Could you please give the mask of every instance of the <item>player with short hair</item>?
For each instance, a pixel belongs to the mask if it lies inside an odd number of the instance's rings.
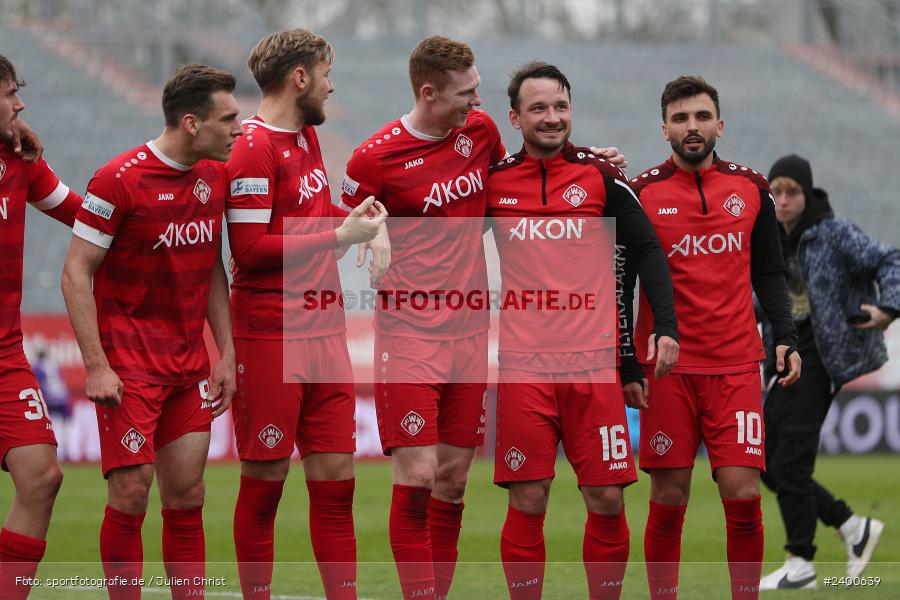
[[[630,310],[616,304],[615,246],[628,246],[654,309],[654,331],[659,337],[657,376],[663,376],[677,361],[677,332],[671,280],[660,245],[623,172],[589,149],[571,145],[572,115],[570,82],[557,67],[535,61],[514,72],[508,88],[511,124],[522,133],[524,149],[491,167],[488,188],[488,209],[500,258],[502,282],[501,296],[495,483],[509,489],[509,506],[501,538],[501,551],[511,599],[541,598],[545,555],[543,528],[559,441],[575,471],[587,511],[583,550],[590,599],[614,599],[620,596],[629,550],[629,532],[624,509],[624,488],[637,480],[629,443],[624,394],[633,405],[642,397],[642,373],[634,358],[630,338]],[[544,290],[547,301],[536,309],[523,309],[514,298],[534,290]],[[606,222],[604,218],[615,219],[615,237]]]
[[[455,568],[466,483],[476,448],[483,443],[486,400],[488,310],[464,306],[460,311],[447,307],[451,294],[464,295],[488,288],[481,224],[486,208],[485,187],[489,166],[506,155],[497,126],[487,114],[476,108],[482,103],[477,91],[481,80],[469,45],[437,35],[422,40],[410,54],[409,75],[415,101],[412,112],[386,124],[357,148],[347,166],[341,201],[353,207],[370,195],[383,202],[391,214],[392,265],[384,280],[376,308],[375,393],[381,442],[393,465],[393,490],[390,521],[390,542],[405,597],[446,598]],[[402,301],[403,294],[421,290],[433,290],[417,310]],[[623,161],[615,148],[602,151]]]
[[[799,378],[801,362],[796,350],[797,334],[790,317],[783,262],[779,245],[773,201],[767,180],[755,170],[719,158],[712,150],[724,131],[717,90],[698,76],[683,76],[667,84],[661,96],[662,130],[674,153],[663,163],[630,180],[661,241],[673,279],[681,345],[678,365],[665,380],[649,376],[649,401],[641,412],[640,467],[651,474],[650,508],[644,540],[651,599],[676,597],[681,534],[694,460],[701,439],[704,443],[725,510],[727,550],[733,598],[757,598],[763,548],[763,529],[759,489],[760,471],[765,469],[759,363],[765,356],[754,316],[752,294],[754,290],[775,330],[780,385],[790,385]],[[642,292],[635,336],[639,361],[653,343],[651,308]],[[627,304],[634,284],[634,272],[626,275]]]
[[[233,417],[241,470],[241,483],[234,515],[234,538],[244,598],[270,598],[274,555],[274,521],[295,446],[300,451],[309,493],[310,536],[327,599],[356,599],[356,544],[353,519],[355,428],[355,391],[347,346],[343,307],[336,301],[321,310],[304,305],[307,298],[318,298],[325,307],[324,293],[340,294],[341,288],[334,249],[372,240],[384,228],[385,210],[370,197],[349,214],[331,203],[330,190],[316,130],[326,119],[325,102],[334,89],[330,79],[334,50],[324,38],[302,28],[276,32],[261,39],[251,52],[247,63],[264,96],[255,116],[242,122],[245,135],[238,141],[226,168],[229,185],[227,212],[229,241],[235,265],[231,302],[239,376]],[[374,253],[373,279],[379,280],[390,258],[384,232]]]
[[[15,495],[0,535],[0,595],[4,598],[26,598],[31,587],[27,582],[35,573],[46,547],[46,537],[56,496],[64,477],[57,460],[56,440],[43,394],[24,354],[20,321],[26,205],[30,204],[57,220],[71,227],[83,199],[64,185],[42,159],[30,164],[15,152],[15,135],[19,125],[17,116],[26,108],[18,94],[26,83],[18,78],[14,65],[7,57],[0,55],[0,237],[3,250],[0,256],[0,297],[2,301],[0,312],[0,461],[4,470],[9,470],[15,489]]]
[[[211,421],[228,409],[235,386],[235,358],[228,304],[228,284],[221,253],[222,224],[227,186],[223,164],[241,132],[232,74],[203,65],[181,65],[165,85],[162,103],[166,127],[160,136],[113,159],[94,173],[75,224],[62,278],[63,293],[87,371],[86,396],[95,403],[100,436],[102,469],[108,485],[108,502],[100,532],[100,550],[110,598],[139,598],[143,555],[141,532],[154,473],[158,479],[163,521],[162,550],[173,598],[200,596],[204,594],[205,548],[202,514],[204,491],[203,474],[208,454]],[[204,340],[204,320],[208,321],[221,357],[211,373]]]

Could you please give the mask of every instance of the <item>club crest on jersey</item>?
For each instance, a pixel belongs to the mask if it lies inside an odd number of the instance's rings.
[[[413,436],[417,435],[421,430],[425,423],[425,419],[414,411],[410,411],[400,422],[401,427],[410,435]]]
[[[303,135],[302,132],[298,132],[297,137],[297,145],[301,148],[308,153],[309,152],[309,148],[308,144]]]
[[[146,439],[142,434],[132,427],[125,434],[121,440],[121,442],[126,449],[135,454],[137,454],[145,443]]]
[[[664,433],[659,431],[650,439],[649,443],[652,449],[660,456],[666,454],[673,444],[673,441]]]
[[[526,460],[526,456],[519,450],[513,446],[507,452],[504,457],[504,461],[509,468],[513,471],[518,471],[523,465]]]
[[[565,200],[574,207],[578,207],[583,203],[587,196],[587,192],[582,188],[576,184],[572,184],[562,195],[563,199]]]
[[[202,204],[206,204],[210,197],[212,191],[209,185],[201,179],[198,179],[193,190],[193,194],[199,199]]]
[[[276,426],[269,424],[260,431],[258,437],[263,444],[269,448],[273,448],[281,441],[284,436],[283,434]]]
[[[6,166],[4,162],[5,161],[0,160],[0,180],[2,180],[4,175],[5,175],[6,170]]]
[[[469,157],[473,148],[473,141],[468,137],[463,134],[459,134],[457,138],[455,143],[454,148],[458,153],[465,157]]]
[[[725,202],[723,206],[727,212],[736,218],[741,215],[745,207],[744,201],[736,194],[732,194]]]

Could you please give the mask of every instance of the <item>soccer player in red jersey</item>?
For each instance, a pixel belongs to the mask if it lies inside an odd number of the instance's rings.
[[[174,599],[204,595],[205,547],[202,514],[204,499],[203,475],[209,447],[211,421],[228,409],[235,387],[235,357],[229,312],[227,279],[221,255],[222,224],[227,186],[224,165],[241,130],[232,74],[203,65],[180,66],[164,87],[162,104],[167,126],[159,137],[114,158],[94,174],[77,217],[63,275],[63,293],[87,371],[86,396],[96,404],[103,474],[108,484],[108,502],[100,532],[100,550],[111,599],[139,598],[143,555],[141,531],[154,472],[158,480],[163,520],[163,555]],[[211,373],[203,335],[204,320],[208,321],[221,357]]]
[[[387,124],[357,148],[349,162],[342,188],[342,201],[354,207],[370,194],[384,203],[390,214],[392,262],[380,290],[396,293],[380,297],[376,310],[376,364],[382,367],[375,388],[380,437],[385,454],[391,454],[394,481],[390,521],[390,541],[405,598],[446,598],[456,563],[465,487],[476,448],[483,443],[486,398],[488,310],[446,310],[450,291],[462,295],[487,288],[481,224],[486,206],[485,185],[489,166],[506,155],[498,129],[489,116],[476,108],[482,103],[477,91],[480,80],[471,49],[466,44],[435,35],[420,42],[410,56],[409,73],[415,100],[412,112]],[[409,310],[400,300],[402,294],[418,290],[443,290],[448,295],[428,294],[423,310]],[[613,147],[603,153],[623,159]],[[432,218],[449,219],[427,223]]]
[[[323,309],[305,307],[303,290],[310,290],[324,306],[326,293],[340,294],[341,288],[334,249],[372,240],[384,228],[385,211],[370,197],[349,214],[331,203],[330,190],[315,127],[326,121],[325,101],[334,89],[330,79],[333,49],[324,38],[301,28],[274,33],[262,39],[250,53],[249,66],[264,95],[256,116],[243,122],[244,135],[237,143],[226,168],[230,192],[226,203],[230,246],[236,267],[231,300],[239,376],[233,416],[241,469],[240,489],[234,515],[234,538],[244,598],[269,599],[274,557],[274,521],[295,446],[300,450],[310,498],[309,518],[311,541],[328,599],[356,599],[356,547],[353,518],[355,429],[355,393],[346,339],[343,307],[335,301]],[[389,247],[376,251],[373,279],[381,278],[389,255]]]
[[[661,98],[664,137],[672,145],[672,157],[631,181],[667,255],[674,286],[681,347],[678,365],[667,379],[649,378],[649,399],[641,413],[640,467],[651,474],[650,507],[644,542],[651,598],[676,598],[681,535],[695,455],[703,440],[724,506],[732,597],[743,599],[757,597],[763,548],[763,529],[759,488],[760,472],[765,468],[759,362],[765,356],[754,316],[751,293],[755,291],[774,329],[780,385],[790,385],[799,378],[801,360],[794,348],[798,339],[789,310],[784,268],[776,225],[774,204],[767,180],[753,169],[720,159],[713,151],[717,138],[723,135],[717,91],[701,77],[682,77],[667,84]],[[652,310],[642,293],[635,336],[639,360],[653,346]],[[632,274],[626,277],[626,300],[633,286]]]
[[[0,461],[4,470],[9,470],[15,489],[15,496],[0,535],[0,598],[26,598],[32,585],[27,581],[33,577],[46,547],[45,540],[55,499],[63,478],[57,459],[56,440],[43,395],[23,352],[20,313],[22,291],[24,235],[27,203],[68,225],[72,226],[82,198],[62,184],[43,159],[30,164],[16,154],[14,141],[18,115],[25,107],[19,96],[20,88],[26,84],[17,77],[15,68],[9,59],[0,54],[0,241],[0,272],[4,273],[0,281],[0,416]]]
[[[488,188],[488,209],[500,258],[502,276],[495,483],[509,489],[509,507],[501,538],[501,551],[511,599],[541,598],[545,555],[543,525],[560,440],[577,476],[587,510],[583,549],[590,599],[619,598],[629,551],[629,530],[625,519],[623,489],[638,479],[631,454],[623,393],[636,398],[642,397],[642,377],[627,337],[616,336],[616,323],[631,317],[616,302],[616,277],[613,271],[614,242],[624,244],[631,252],[654,308],[655,331],[661,338],[657,375],[663,376],[677,360],[677,332],[671,280],[660,245],[622,171],[588,149],[576,147],[568,141],[572,130],[572,110],[569,80],[554,66],[535,61],[513,74],[508,88],[511,124],[522,133],[524,149],[491,167]],[[538,309],[526,310],[510,294],[525,300],[533,289],[546,291],[546,302]],[[602,217],[615,218],[615,238],[609,235]],[[617,339],[622,344],[621,377],[617,377]],[[630,323],[619,329],[622,336],[630,336]]]

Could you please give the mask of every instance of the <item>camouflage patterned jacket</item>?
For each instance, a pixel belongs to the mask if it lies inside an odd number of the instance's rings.
[[[896,314],[900,312],[900,251],[867,235],[855,223],[839,218],[826,218],[803,232],[798,247],[800,266],[808,291],[812,326],[819,354],[834,384],[840,386],[883,365],[888,359],[883,330],[856,330],[846,322],[848,314],[859,312],[860,303],[873,304]],[[773,355],[771,330],[766,322],[763,330],[768,357]]]

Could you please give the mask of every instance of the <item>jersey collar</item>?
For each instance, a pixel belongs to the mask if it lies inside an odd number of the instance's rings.
[[[146,144],[147,147],[156,158],[166,165],[174,169],[181,171],[190,171],[191,167],[177,162],[165,155],[155,144],[153,140],[149,140]]]

